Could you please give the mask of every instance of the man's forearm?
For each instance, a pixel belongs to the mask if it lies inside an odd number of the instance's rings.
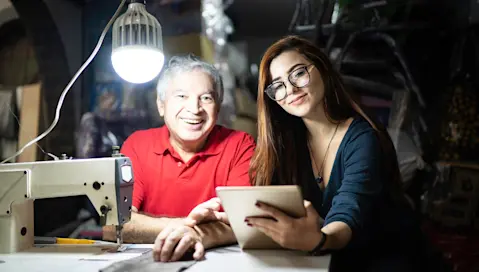
[[[195,229],[202,239],[203,244],[206,249],[215,247],[220,246],[232,244],[236,243],[236,238],[230,226],[220,221],[212,222],[201,224],[194,227]]]
[[[156,238],[161,231],[168,225],[174,223],[183,224],[183,218],[175,218],[159,217],[157,218],[134,212],[131,212],[131,220],[123,226],[122,235],[123,240],[125,243],[150,244],[154,243]],[[116,230],[114,226],[104,226],[103,229],[103,240],[110,241],[116,241]]]

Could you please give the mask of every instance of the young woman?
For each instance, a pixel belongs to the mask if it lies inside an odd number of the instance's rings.
[[[345,89],[339,75],[333,68],[327,56],[315,45],[299,37],[291,36],[278,41],[267,50],[261,62],[258,97],[258,141],[250,172],[253,183],[258,186],[296,184],[300,186],[304,197],[307,216],[299,219],[290,217],[278,210],[263,203],[257,203],[258,207],[270,214],[274,219],[254,218],[245,218],[246,224],[260,230],[286,248],[308,251],[315,254],[332,252],[331,269],[363,271],[413,271],[418,268],[416,260],[421,257],[422,237],[418,224],[413,218],[412,210],[402,193],[400,175],[394,147],[387,131],[366,115]]]

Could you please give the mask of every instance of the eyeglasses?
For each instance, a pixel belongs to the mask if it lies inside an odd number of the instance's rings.
[[[310,77],[309,68],[314,66],[314,64],[311,64],[304,66],[294,70],[288,75],[288,80],[293,86],[297,88],[301,88],[307,86],[310,81]],[[265,90],[266,94],[273,100],[278,101],[283,100],[288,95],[286,85],[283,81],[279,82],[275,82],[269,85]]]

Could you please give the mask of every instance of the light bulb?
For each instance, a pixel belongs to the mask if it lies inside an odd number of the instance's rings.
[[[121,16],[116,20],[112,30],[112,52],[111,59],[114,70],[120,77],[129,82],[139,84],[149,82],[159,75],[164,65],[164,57],[162,41],[162,33],[161,26],[156,18],[147,12],[144,4],[137,1],[133,1],[129,4],[127,12]]]
[[[139,84],[148,82],[154,79],[162,70],[164,63],[164,54],[160,50],[144,46],[133,45],[131,46],[126,46],[114,49],[111,58],[114,69],[118,75],[128,82]]]

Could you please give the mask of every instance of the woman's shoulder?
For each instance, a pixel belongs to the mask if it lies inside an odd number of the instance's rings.
[[[361,157],[366,155],[367,156],[373,156],[373,154],[381,154],[381,146],[377,131],[372,126],[364,117],[360,116],[354,116],[350,122],[351,122],[345,135],[343,139],[340,147],[338,151],[346,158],[351,158],[357,156]]]
[[[344,139],[350,142],[351,141],[355,142],[358,141],[364,141],[371,140],[375,141],[377,138],[377,132],[367,120],[363,116],[358,115],[353,117],[349,121],[350,123]]]

